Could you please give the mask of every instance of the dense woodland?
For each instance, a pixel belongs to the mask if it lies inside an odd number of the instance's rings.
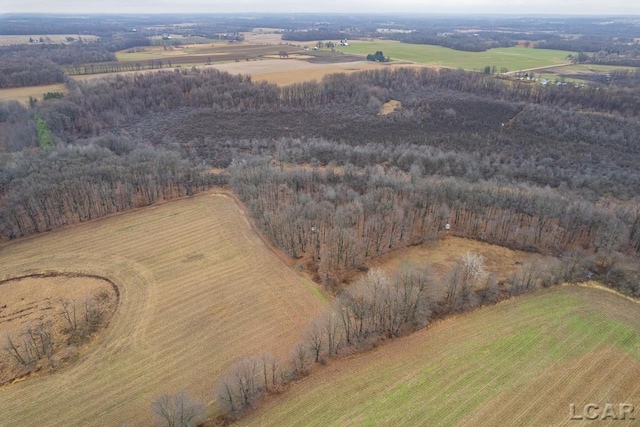
[[[90,68],[92,64],[117,61],[114,52],[134,46],[149,45],[150,41],[137,35],[128,34],[102,39],[98,42],[83,42],[81,37],[77,40],[69,44],[38,43],[25,45],[0,46],[0,88],[33,86],[65,82],[65,71],[81,67]]]
[[[336,287],[351,271],[364,267],[369,260],[388,252],[434,239],[450,224],[452,234],[528,251],[559,254],[578,248],[592,252],[637,251],[640,247],[640,212],[637,207],[613,211],[560,195],[551,189],[536,189],[528,186],[506,187],[486,182],[471,183],[455,178],[424,177],[420,167],[414,164],[408,174],[396,168],[386,170],[378,165],[361,168],[349,165],[337,170],[331,167],[321,171],[304,168],[280,170],[264,161],[234,163],[231,168],[233,189],[247,205],[260,227],[275,244],[293,257],[309,256],[309,267],[325,283]]]
[[[75,41],[68,45],[39,44],[1,48],[2,85],[6,87],[65,81],[71,93],[60,99],[46,99],[25,107],[15,103],[0,103],[0,240],[13,239],[230,183],[266,235],[283,251],[306,260],[309,269],[331,288],[373,258],[390,251],[436,238],[445,223],[451,224],[451,233],[525,250],[554,254],[578,251],[635,255],[640,251],[640,170],[640,92],[637,71],[613,72],[607,85],[545,86],[515,82],[461,70],[387,69],[327,77],[321,81],[280,87],[212,70],[185,69],[116,77],[79,83],[66,78],[61,69],[116,64],[113,51],[143,44],[150,26],[131,33],[132,22],[126,21],[95,43]],[[550,32],[554,24],[506,19],[504,33],[478,19],[454,26],[447,18],[419,25],[407,18],[397,24],[416,31],[391,33],[407,42],[426,42],[425,36],[455,42],[458,49],[477,50],[506,45],[527,34],[537,48],[560,40]],[[385,26],[375,20],[351,22],[301,16],[294,26],[286,17],[269,18],[290,36],[362,34]],[[190,32],[214,32],[216,25],[233,33],[243,27],[242,19],[195,20]],[[586,25],[582,40],[624,40],[634,25],[621,25],[616,32],[595,34],[597,23]],[[581,62],[615,55],[632,59],[634,45],[616,51],[595,43],[597,49],[578,55]],[[383,103],[397,99],[402,108],[388,115],[379,115]],[[477,28],[477,33],[457,32],[462,26]],[[171,17],[155,17],[161,22],[170,23]]]
[[[428,31],[420,31],[422,32],[400,33],[393,34],[391,38],[407,43],[436,45],[462,51],[477,52],[485,51],[492,48],[505,47],[510,47],[517,44],[516,39],[510,34],[465,33],[455,33]]]
[[[350,191],[363,197],[376,188],[358,181],[371,174],[374,165],[383,178],[400,181],[389,184],[394,210],[401,209],[402,227],[412,231],[386,245],[387,249],[415,243],[430,236],[434,212],[443,207],[460,215],[457,233],[507,245],[544,251],[560,251],[576,245],[592,250],[603,248],[635,252],[640,248],[635,199],[640,190],[638,131],[639,97],[634,89],[547,87],[514,84],[483,75],[451,70],[384,70],[328,77],[321,82],[280,87],[212,70],[193,69],[114,78],[84,83],[69,83],[72,91],[67,97],[40,102],[34,110],[14,104],[4,104],[0,111],[3,124],[0,186],[2,197],[2,239],[13,238],[207,188],[225,177],[208,174],[207,165],[224,168],[248,155],[271,156],[288,163],[344,166],[357,181],[323,183],[317,174],[295,178],[271,168],[259,185],[290,186],[296,180],[310,181],[302,192],[322,206],[325,187],[332,186],[340,198]],[[453,187],[449,194],[434,196],[425,228],[415,231],[414,212],[403,204],[422,192],[440,191],[446,181]],[[33,117],[35,111],[47,127],[55,147],[43,148]],[[290,190],[264,205],[282,208],[298,199],[300,190]],[[382,104],[390,99],[401,100],[403,109],[386,117],[377,114]],[[464,194],[475,195],[490,194],[482,203],[463,212],[453,207],[466,204]],[[334,261],[342,268],[356,267],[382,247],[350,259]],[[551,209],[543,214],[529,208],[540,190]],[[410,174],[422,189],[417,193],[401,184]],[[362,228],[367,218],[351,218],[349,227]],[[262,186],[253,197],[274,197]],[[493,206],[495,218],[477,219],[470,212],[491,216]],[[244,195],[243,184],[235,180],[239,194]],[[294,255],[306,249],[285,247]],[[571,230],[571,224],[581,224],[582,231]],[[474,225],[470,231],[461,225],[466,221]],[[265,208],[254,212],[258,217],[269,211]],[[83,193],[88,195],[81,203],[76,198]],[[504,219],[509,225],[495,225]]]

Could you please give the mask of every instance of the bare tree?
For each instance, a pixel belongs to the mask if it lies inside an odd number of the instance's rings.
[[[325,345],[325,331],[323,326],[320,321],[316,320],[310,325],[305,335],[307,343],[308,343],[309,349],[314,357],[314,361],[318,363],[320,359],[320,355]]]
[[[28,352],[25,353],[19,346],[11,335],[8,332],[6,335],[6,342],[3,348],[6,352],[10,355],[19,363],[24,366],[25,366],[31,363],[31,360]]]
[[[260,368],[263,386],[265,390],[270,391],[276,390],[282,383],[284,378],[284,373],[280,361],[274,356],[264,352],[260,357]]]
[[[536,262],[532,261],[533,262],[527,262],[522,264],[518,272],[514,273],[511,279],[511,295],[517,295],[534,290],[538,285],[540,277],[540,270]]]
[[[495,274],[491,273],[486,281],[485,285],[475,292],[478,296],[480,304],[492,304],[498,300],[499,294],[498,284],[497,286]]]
[[[336,307],[335,312],[337,316],[343,331],[345,340],[347,345],[352,344],[353,328],[350,295],[346,292],[340,295],[336,299],[334,303]]]
[[[261,362],[256,356],[244,359],[232,367],[229,374],[222,380],[216,391],[216,400],[224,412],[228,415],[236,415],[250,408],[259,397],[264,389],[261,385],[261,368],[260,370]]]
[[[83,300],[83,319],[81,327],[82,331],[81,332],[83,337],[94,333],[100,326],[103,320],[104,312],[97,300],[99,297],[88,297]]]
[[[183,391],[173,396],[163,395],[156,399],[152,405],[152,411],[156,419],[155,425],[159,427],[194,427],[205,418],[205,408],[199,401],[189,396]]]
[[[568,251],[563,254],[562,259],[561,278],[568,283],[585,280],[587,276],[586,259],[587,258],[585,253],[581,251]]]
[[[338,351],[342,343],[343,332],[342,331],[339,315],[331,308],[324,316],[322,320],[322,325],[324,329],[324,333],[327,340],[327,349],[329,357],[333,357]]]
[[[53,352],[53,343],[54,345],[52,326],[51,322],[46,322],[44,323],[40,323],[34,326],[30,324],[26,326],[25,330],[22,335],[25,348],[30,353],[32,360],[39,360],[45,358],[50,360]]]
[[[395,302],[389,302],[388,307],[394,307],[395,313],[390,313],[389,318],[390,336],[397,336],[402,326],[411,324],[418,327],[424,327],[428,322],[429,317],[431,313],[430,306],[429,290],[432,286],[432,273],[427,269],[418,270],[414,268],[410,268],[395,275],[389,297],[395,299]]]
[[[240,400],[236,396],[234,384],[232,378],[228,377],[223,378],[217,389],[215,393],[216,400],[220,408],[227,414],[231,414],[237,412],[240,408]]]
[[[485,287],[489,274],[486,270],[484,264],[484,257],[472,253],[468,253],[456,262],[449,274],[447,292],[445,300],[445,310],[450,311],[465,311],[474,308],[478,303],[475,291]]]
[[[52,326],[51,322],[41,322],[35,325],[28,324],[19,335],[19,341],[7,333],[4,350],[16,360],[22,367],[33,367],[36,362],[42,359],[47,359],[52,368],[52,357],[54,345]]]
[[[67,330],[69,334],[68,343],[69,345],[75,337],[78,331],[78,323],[76,309],[76,305],[75,301],[71,301],[66,299],[59,299],[61,307],[61,313],[66,321],[68,326]]]
[[[292,362],[295,372],[299,375],[304,375],[308,374],[309,370],[309,355],[307,351],[307,346],[302,343],[297,343],[292,352]]]

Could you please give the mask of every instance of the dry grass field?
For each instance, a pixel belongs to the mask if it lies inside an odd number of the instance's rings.
[[[569,404],[574,403],[580,415],[585,404],[593,402],[600,405],[630,403],[638,407],[640,398],[640,305],[607,290],[583,286],[563,286],[544,290],[439,322],[410,336],[389,342],[373,351],[333,362],[327,367],[319,368],[308,378],[267,401],[240,425],[272,426],[293,425],[315,426],[460,425],[464,426],[527,425],[584,425],[595,422],[569,420]],[[609,420],[611,425],[634,425],[628,422]]]
[[[319,81],[325,76],[330,74],[341,73],[349,74],[355,72],[375,69],[385,67],[383,65],[367,61],[328,63],[312,63],[294,59],[284,60],[263,61],[248,67],[246,73],[239,72],[245,74],[250,74],[255,81],[265,81],[279,85],[286,85],[296,83],[300,83],[314,80]],[[224,64],[218,68],[232,73],[236,72],[235,64]],[[239,65],[238,69],[243,68]]]
[[[0,101],[6,101],[13,100],[18,101],[26,105],[31,97],[42,100],[44,94],[48,92],[60,92],[66,94],[68,90],[65,84],[61,83],[61,84],[46,85],[40,86],[33,86],[17,88],[6,88],[0,89]]]
[[[207,65],[199,65],[198,68],[214,68],[234,74],[250,75],[254,81],[264,81],[280,85],[285,85],[315,80],[320,81],[326,75],[337,73],[350,73],[387,67],[414,66],[421,66],[412,64],[383,64],[367,61],[324,63],[312,63],[304,60],[294,59],[264,59],[264,60],[232,62]],[[117,73],[76,75],[70,77],[79,81],[85,81],[109,77],[118,74],[125,75],[148,72],[155,72],[159,70],[146,70],[142,71],[129,71]],[[174,71],[173,67],[162,71]]]
[[[243,33],[244,39],[246,43],[259,44],[283,44],[282,35],[283,29],[261,28],[254,28],[251,32],[247,32]]]
[[[439,240],[389,253],[375,259],[369,264],[369,268],[379,268],[388,274],[392,273],[410,265],[419,267],[429,265],[437,276],[443,279],[452,267],[455,262],[468,253],[483,255],[487,271],[495,274],[497,280],[503,280],[508,278],[518,269],[520,264],[526,261],[543,260],[542,256],[520,251],[513,250],[500,246],[465,238],[445,235],[441,233]]]
[[[144,47],[142,51],[136,52],[129,49],[117,52],[116,55],[118,62],[129,63],[133,64],[137,62],[152,60],[171,60],[173,64],[190,65],[199,65],[204,64],[209,60],[209,62],[219,62],[241,60],[239,61],[251,60],[262,57],[266,55],[277,55],[281,51],[285,51],[289,53],[299,51],[300,48],[287,45],[262,45],[243,43],[218,43],[213,43],[193,45],[187,45],[165,50],[163,46]]]
[[[98,220],[0,246],[0,280],[27,274],[50,273],[73,273],[106,277],[118,286],[120,294],[119,305],[108,327],[72,365],[51,375],[40,375],[0,389],[0,426],[97,426],[150,425],[152,402],[157,396],[182,390],[207,403],[213,400],[213,390],[223,372],[244,356],[265,351],[284,357],[300,336],[301,328],[324,306],[312,284],[296,274],[262,242],[231,197],[207,192],[195,197],[169,202]],[[24,297],[13,291],[12,301]],[[39,286],[52,286],[56,284],[42,282]]]

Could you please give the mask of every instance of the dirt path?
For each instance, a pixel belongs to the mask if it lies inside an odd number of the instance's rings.
[[[514,75],[518,73],[524,73],[533,71],[537,71],[555,68],[562,67],[566,65],[572,65],[569,63],[562,65],[557,65],[547,66],[537,67],[526,69],[519,70],[515,71],[510,71],[504,74],[509,75]]]

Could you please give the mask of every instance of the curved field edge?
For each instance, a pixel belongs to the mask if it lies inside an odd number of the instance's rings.
[[[101,280],[106,282],[110,285],[116,296],[116,299],[119,300],[119,290],[117,285],[110,279],[102,276],[91,274],[83,274],[74,272],[47,271],[39,273],[31,273],[18,275],[0,279],[0,286],[9,282],[18,281],[25,279],[31,279],[35,278],[40,279],[44,279],[53,277],[82,278],[91,278]]]
[[[119,290],[113,281],[98,275],[87,275],[72,273],[47,272],[32,274],[20,275],[6,279],[0,280],[0,342],[4,347],[10,336],[20,349],[19,355],[4,348],[0,348],[0,387],[39,375],[48,375],[68,368],[77,357],[77,353],[84,354],[90,352],[96,340],[108,325],[117,308],[119,301]],[[32,352],[26,353],[24,347],[24,335],[26,328],[35,328],[37,335],[41,330],[50,338],[49,357],[37,356],[29,362],[29,355],[33,356]],[[62,314],[62,300],[69,308],[69,321]],[[77,330],[71,333],[68,322],[75,321]],[[17,362],[16,356],[27,361],[26,366]],[[42,347],[47,346],[40,340]]]
[[[248,418],[240,421],[240,425],[323,425],[541,425],[576,424],[569,420],[569,403],[575,403],[577,409],[588,403],[639,403],[640,385],[635,380],[640,372],[640,305],[610,292],[593,287],[562,286],[509,300],[468,314],[447,319],[405,338],[390,342],[374,351],[334,362],[328,367],[319,369],[308,378],[268,401]]]
[[[3,267],[0,278],[56,272],[101,276],[113,282],[120,291],[120,306],[90,352],[82,355],[72,367],[56,374],[38,377],[0,389],[0,425],[97,426],[151,424],[151,404],[156,397],[182,390],[204,402],[210,402],[221,375],[244,355],[266,351],[283,358],[282,350],[291,348],[308,319],[320,311],[323,305],[300,276],[291,271],[255,234],[243,213],[229,196],[208,193],[102,219],[4,245],[0,249]]]

